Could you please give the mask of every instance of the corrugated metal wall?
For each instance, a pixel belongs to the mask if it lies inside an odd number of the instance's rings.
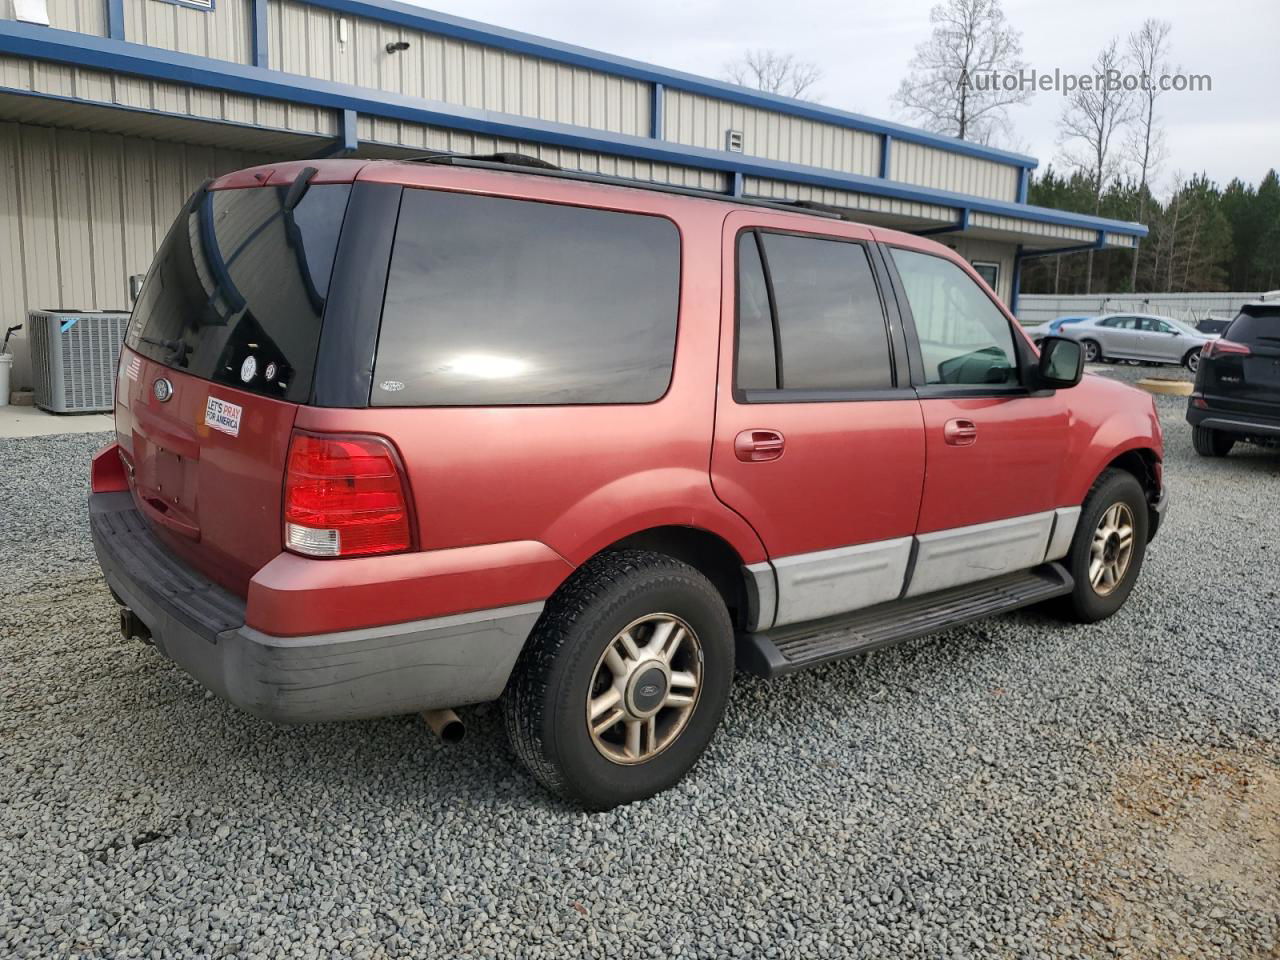
[[[1113,247],[1132,248],[1136,246],[1138,242],[1137,238],[1130,235],[1126,235],[1111,233],[1106,233],[1105,236],[1107,245]]]
[[[532,142],[509,140],[404,122],[365,117],[359,117],[357,127],[362,153],[378,154],[376,147],[393,147],[398,153],[401,149],[485,154],[497,152],[516,152],[538,157],[564,169],[624,177],[644,181],[728,192],[727,176],[721,173],[556,147]]]
[[[876,135],[676,90],[666,90],[664,100],[664,138],[674,143],[724,151],[727,131],[733,129],[743,132],[743,151],[746,155],[870,176],[878,174],[882,138]]]
[[[848,208],[852,210],[886,214],[942,223],[954,221],[957,213],[950,208],[854,192],[815,187],[807,185],[754,177],[744,177],[744,192],[746,196],[780,200],[797,200]]]
[[[334,111],[237,94],[206,90],[175,84],[9,56],[0,55],[0,87],[79,99],[101,104],[126,106],[186,116],[241,123],[333,138],[339,132],[339,118]],[[173,5],[155,2],[155,6],[169,7]]]
[[[274,69],[434,100],[627,134],[648,136],[650,123],[650,87],[646,83],[569,66],[358,17],[343,17],[335,12],[287,0],[273,0],[269,5],[269,53]],[[388,54],[386,43],[408,41],[409,49]],[[340,21],[346,19],[346,43],[341,41]]]
[[[50,27],[100,36],[106,36],[106,3],[93,0],[46,0],[46,8]],[[0,19],[15,19],[15,0],[0,0]]]
[[[208,11],[156,0],[124,0],[126,38],[130,41],[195,55],[244,63],[252,62],[252,27],[253,17],[251,0],[214,0],[213,9]],[[95,5],[105,8],[105,0],[82,0],[83,5]]]
[[[1041,244],[1044,238],[1056,239],[1076,243],[1089,243],[1097,240],[1097,231],[1081,228],[1025,220],[1019,218],[975,212],[970,215],[970,226],[974,228],[986,228],[1017,233],[1023,233],[1036,238]]]
[[[263,155],[111,135],[0,122],[0,290],[0,325],[24,324],[28,308],[129,309],[128,275],[145,272],[172,219],[192,190],[209,177],[272,159]],[[17,383],[27,383],[24,342],[18,351]]]
[[[963,193],[1004,201],[1017,200],[1018,168],[1011,166],[905,141],[895,140],[891,148],[889,174],[891,179],[926,187]]]

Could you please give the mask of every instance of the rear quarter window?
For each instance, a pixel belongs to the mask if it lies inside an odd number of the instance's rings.
[[[405,191],[392,254],[375,365],[371,401],[374,405],[421,406],[650,403],[667,391],[673,366],[679,297],[680,241],[674,224],[660,217],[504,198],[412,189]]]

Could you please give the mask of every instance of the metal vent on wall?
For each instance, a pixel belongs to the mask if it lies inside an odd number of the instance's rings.
[[[27,314],[35,404],[43,409],[57,413],[104,412],[113,409],[116,367],[129,317],[128,312],[116,311],[91,312],[68,310],[32,310]]]

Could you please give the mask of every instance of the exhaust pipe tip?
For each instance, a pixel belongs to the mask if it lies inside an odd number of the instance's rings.
[[[443,743],[450,745],[457,744],[464,739],[466,730],[465,725],[451,708],[423,711],[421,716],[429,727]]]
[[[129,607],[121,606],[119,613],[119,623],[121,635],[127,640],[135,638],[147,644],[152,644],[152,636],[149,628]]]

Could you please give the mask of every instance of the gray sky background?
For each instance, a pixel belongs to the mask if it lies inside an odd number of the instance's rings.
[[[823,104],[896,120],[889,101],[917,45],[929,35],[929,0],[770,0],[692,0],[671,4],[587,0],[429,0],[421,6],[702,75],[721,77],[723,64],[748,48],[769,47],[818,63],[825,75],[817,87]],[[1160,3],[1133,3],[1122,0],[1004,0],[1008,20],[1023,33],[1024,60],[1037,70],[1085,73],[1097,52],[1114,34],[1126,35],[1150,15],[1171,21],[1172,61],[1185,72],[1212,75],[1212,93],[1166,93],[1159,102],[1170,153],[1156,182],[1157,194],[1165,192],[1174,174],[1204,172],[1224,186],[1234,175],[1256,184],[1270,167],[1280,167],[1280,60],[1275,43],[1280,31],[1280,0],[1164,0]],[[1040,92],[1028,105],[1012,109],[1014,138],[1003,145],[1039,157],[1041,170],[1062,155],[1056,143],[1056,123],[1064,99],[1057,92]]]

